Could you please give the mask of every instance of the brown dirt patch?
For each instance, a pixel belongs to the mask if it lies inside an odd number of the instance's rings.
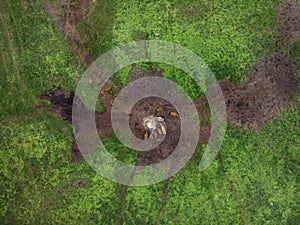
[[[148,165],[160,162],[162,160],[166,159],[175,149],[179,140],[181,130],[180,127],[180,118],[175,116],[171,116],[171,112],[177,112],[175,108],[168,102],[160,98],[154,97],[149,97],[141,100],[134,105],[131,112],[129,119],[129,123],[134,135],[140,139],[144,139],[144,134],[147,130],[138,125],[142,124],[143,118],[152,115],[164,118],[166,125],[167,134],[164,140],[160,145],[160,146],[152,150],[144,152],[140,152],[138,155],[137,164],[140,165]]]
[[[58,88],[58,89],[51,91],[50,92],[46,94],[41,96],[42,101],[43,100],[50,100],[51,104],[51,106],[49,110],[50,112],[60,116],[61,119],[66,121],[71,124],[72,122],[72,107],[74,95],[74,91],[65,90],[61,88]]]
[[[111,110],[113,102],[115,98],[115,97],[108,92],[112,89],[114,93],[119,93],[119,89],[110,79],[104,86],[100,92],[99,99],[99,100],[106,110],[102,113],[95,112],[95,118],[97,130],[100,137],[109,137],[112,133],[111,114]]]
[[[49,111],[54,114],[58,115],[62,120],[66,121],[72,125],[72,107],[74,96],[74,91],[65,90],[61,88],[57,89],[52,91],[46,94],[41,96],[41,100],[50,100],[51,104]],[[111,106],[113,101],[113,97],[107,92],[112,88],[116,89],[115,85],[113,85],[111,81],[108,81],[102,89],[99,96],[99,100],[105,106],[105,111],[101,113],[96,111],[95,115],[95,119],[98,133],[101,138],[110,136],[112,132],[111,117]],[[73,159],[72,157],[71,162],[76,162],[82,159],[82,156],[75,140],[72,147]],[[75,128],[76,132],[80,132],[80,128]],[[83,110],[87,110],[82,103]]]
[[[175,149],[179,140],[180,135],[181,131],[180,127],[180,119],[177,111],[173,105],[167,101],[163,99],[156,97],[150,97],[139,100],[133,107],[130,114],[129,119],[130,126],[132,131],[135,136],[143,140],[146,129],[140,126],[144,118],[151,115],[164,118],[165,122],[166,122],[167,134],[164,140],[160,145],[160,146],[152,150],[144,152],[139,152],[136,164],[139,165],[148,165],[157,163],[167,158]],[[136,65],[132,65],[132,68],[129,75],[128,83],[138,79],[142,77],[149,76],[158,76],[162,77],[162,71],[157,68],[149,66],[151,68],[147,70],[141,67],[136,67]],[[208,107],[206,98],[200,98],[194,102],[197,109],[200,121],[204,122],[209,118],[210,112]],[[201,127],[200,134],[200,139],[201,143],[207,142],[210,134],[210,125],[206,125]]]
[[[288,38],[293,41],[297,41],[300,40],[300,2],[296,0],[288,0],[278,8],[279,20],[279,31],[281,35],[285,38]]]
[[[201,98],[195,100],[194,103],[198,113],[199,120],[201,124],[200,126],[199,141],[202,144],[208,142],[210,136],[211,128],[211,124],[207,122],[210,116],[210,110],[208,102],[206,98],[205,97],[201,97]]]
[[[175,108],[168,102],[163,99],[156,97],[150,97],[139,100],[132,108],[131,113],[129,117],[129,124],[132,131],[135,136],[141,139],[144,139],[144,135],[146,131],[141,125],[145,117],[152,115],[161,117],[165,119],[167,131],[167,134],[164,140],[159,147],[145,152],[139,152],[136,164],[139,165],[148,165],[160,162],[162,160],[168,157],[176,147],[179,140],[180,132],[180,121],[179,117],[171,116],[171,112],[177,112]],[[137,67],[136,65],[132,65],[128,80],[128,84],[129,83],[142,77],[149,76],[157,76],[162,77],[162,71],[157,69],[150,66],[150,69],[146,69],[142,67]]]
[[[296,67],[291,58],[278,54],[262,59],[253,69],[253,72],[248,75],[243,83],[238,86],[234,85],[227,78],[219,82],[222,89],[226,102],[227,110],[227,115],[230,121],[234,125],[241,126],[259,131],[266,122],[274,118],[277,113],[287,107],[293,100],[296,93],[297,76],[296,71]]]

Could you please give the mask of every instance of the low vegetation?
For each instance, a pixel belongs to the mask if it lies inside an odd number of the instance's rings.
[[[71,42],[58,27],[53,16],[45,11],[45,4],[54,4],[59,8],[62,1],[48,0],[35,0],[17,1],[3,0],[0,9],[0,75],[0,221],[4,224],[186,224],[297,224],[300,220],[299,184],[300,166],[300,86],[298,82],[296,97],[292,104],[264,126],[259,132],[244,130],[240,127],[229,125],[219,156],[206,171],[199,172],[198,167],[205,144],[198,144],[193,161],[168,181],[167,194],[163,195],[164,183],[141,187],[128,187],[111,182],[100,176],[83,160],[72,162],[73,128],[66,122],[49,112],[50,102],[39,97],[59,87],[70,90],[76,90],[76,74],[84,72],[87,66],[75,50]],[[188,48],[200,56],[209,66],[219,80],[228,77],[235,84],[242,82],[253,66],[263,58],[283,49],[295,61],[300,79],[300,41],[295,41],[287,46],[273,46],[276,37],[280,37],[277,8],[284,1],[230,0],[216,0],[212,1],[196,0],[181,1],[177,0],[144,1],[92,0],[92,11],[84,12],[86,16],[78,26],[78,32],[85,43],[75,43],[94,59],[113,47],[140,39],[153,40],[163,40],[176,43]],[[160,68],[164,77],[174,80],[194,99],[204,95],[198,86],[180,70],[163,64],[153,63],[150,65]],[[114,135],[103,140],[114,156],[127,163],[134,163],[136,154],[121,146]],[[131,67],[127,66],[114,75],[113,82],[120,87],[126,86]],[[62,17],[64,10],[58,10]],[[149,64],[144,63],[143,67],[148,68]],[[99,105],[99,111],[103,111],[103,107]],[[166,199],[162,205],[162,195]]]

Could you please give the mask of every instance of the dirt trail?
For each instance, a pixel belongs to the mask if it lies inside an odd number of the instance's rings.
[[[94,9],[93,0],[58,0],[52,3],[47,3],[43,6],[45,11],[52,16],[56,27],[69,39],[73,49],[78,55],[78,67],[82,62],[88,67],[94,60],[85,48],[85,40],[80,35],[77,29],[80,23],[86,19]],[[111,106],[114,98],[107,92],[111,89],[116,89],[116,86],[109,80],[102,89],[100,93],[99,100],[106,110],[102,113],[95,113],[96,124],[99,135],[101,138],[109,136],[112,132],[111,119]],[[60,115],[60,117],[70,123],[72,123],[72,106],[74,95],[74,91],[68,91],[58,88],[57,90],[51,91],[40,98],[49,99],[51,102],[51,106],[50,111],[56,114]],[[82,156],[75,141],[74,141],[72,149],[73,155],[71,162],[76,162],[82,159]],[[76,72],[74,76],[76,80],[79,79],[79,74]]]
[[[78,54],[79,58],[78,57],[79,63],[82,61],[87,65],[89,65],[93,62],[93,58],[90,55],[85,48],[85,41],[80,35],[77,29],[79,24],[86,19],[86,18],[92,11],[94,7],[92,0],[59,0],[54,3],[48,3],[44,5],[45,11],[52,16],[55,24],[61,31],[70,41],[75,52]]]

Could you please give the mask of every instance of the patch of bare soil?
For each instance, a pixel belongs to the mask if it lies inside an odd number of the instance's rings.
[[[50,112],[60,116],[61,119],[66,121],[71,124],[72,122],[72,107],[74,95],[74,91],[65,90],[61,88],[58,88],[58,89],[51,91],[50,92],[46,94],[41,96],[42,101],[43,100],[50,100],[51,104],[51,106],[49,110]]]
[[[267,121],[272,120],[278,112],[289,106],[292,102],[296,93],[297,77],[296,67],[293,61],[293,59],[280,52],[269,57],[264,58],[252,68],[252,72],[247,76],[244,82],[237,86],[233,84],[227,79],[220,81],[220,85],[224,94],[226,100],[227,112],[227,116],[233,125],[241,126],[259,131]],[[278,7],[278,16],[280,38],[275,40],[275,46],[280,47],[281,51],[286,52],[286,47],[289,51],[289,44],[300,40],[300,10],[299,1],[295,0],[287,0]]]
[[[149,151],[143,152],[139,152],[136,164],[139,165],[148,165],[156,163],[168,157],[176,147],[179,139],[180,133],[180,121],[179,117],[170,115],[173,111],[177,116],[177,110],[168,102],[160,98],[156,97],[150,97],[139,100],[133,107],[130,114],[129,119],[130,128],[135,136],[143,140],[147,131],[142,125],[144,117],[152,116],[163,117],[166,123],[167,134],[164,140],[159,147]],[[145,70],[145,68],[132,65],[128,80],[128,83],[138,79],[142,77],[149,76],[157,76],[162,77],[162,71],[156,69],[151,67],[149,70]],[[142,71],[147,71],[146,73]]]
[[[227,110],[227,116],[232,124],[256,130],[260,130],[265,123],[270,120],[281,110],[288,106],[292,101],[295,95],[297,78],[296,73],[296,68],[291,58],[277,54],[264,59],[253,68],[253,72],[247,76],[246,80],[238,86],[233,84],[227,79],[221,81],[220,84],[226,100]],[[180,119],[175,108],[168,102],[162,99],[155,97],[150,97],[141,100],[135,104],[130,115],[130,126],[134,135],[139,138],[143,139],[146,131],[141,125],[144,118],[150,115],[164,118],[166,123],[167,133],[165,139],[159,147],[150,151],[138,153],[137,165],[147,165],[156,163],[168,157],[176,147],[180,134]],[[100,92],[100,101],[105,107],[105,111],[101,113],[96,112],[95,116],[97,129],[100,137],[107,137],[112,134],[111,115],[111,109],[114,98],[108,92],[112,87],[117,94],[117,88],[110,80]],[[70,123],[72,122],[72,107],[74,92],[63,90],[60,88],[41,97],[43,99],[49,99],[51,103],[50,111],[59,115],[64,120]],[[162,72],[154,68],[150,69],[146,74],[140,71],[146,71],[142,68],[138,68],[133,64],[128,81],[131,82],[143,76],[162,76]],[[194,102],[197,109],[199,118],[202,123],[209,118],[210,113],[206,98],[199,98]],[[205,124],[201,126],[199,141],[203,143],[207,142],[209,138],[211,128],[210,124]],[[75,142],[73,148],[74,157],[71,161],[77,161],[81,159],[81,155]]]
[[[202,144],[208,142],[210,136],[211,128],[211,124],[207,122],[210,116],[210,111],[208,102],[206,98],[205,97],[201,97],[201,98],[195,100],[194,103],[198,113],[199,120],[202,125],[200,126],[199,141]]]
[[[180,132],[180,120],[178,116],[175,108],[168,102],[160,98],[156,97],[149,97],[139,100],[133,107],[130,114],[129,119],[130,128],[135,136],[143,140],[148,135],[148,131],[141,124],[143,123],[143,119],[149,116],[162,117],[165,121],[167,130],[167,134],[164,140],[159,147],[146,152],[139,152],[136,164],[139,165],[148,165],[156,163],[168,157],[176,147],[179,140]],[[162,71],[156,69],[151,67],[149,70],[145,70],[145,68],[132,65],[128,80],[128,83],[138,79],[142,77],[149,76],[157,76],[162,77]]]
[[[156,148],[149,151],[143,152],[139,152],[137,160],[137,165],[149,165],[157,163],[165,159],[175,150],[180,137],[181,131],[180,118],[176,109],[172,104],[165,100],[157,97],[149,97],[139,100],[133,107],[129,119],[130,128],[135,136],[141,139],[145,139],[145,133],[148,138],[148,132],[146,128],[140,125],[143,123],[143,118],[150,116],[159,117],[163,118],[166,124],[166,130],[167,134],[165,138],[161,144]],[[198,100],[196,105],[199,112],[199,119],[202,123],[207,120],[209,116],[209,110],[206,109],[206,102],[204,97]],[[205,125],[201,126],[200,135],[199,139],[200,143],[204,143],[208,141],[210,134],[211,127],[209,123]]]
[[[288,0],[278,8],[279,20],[279,31],[281,35],[285,38],[288,38],[293,41],[297,41],[300,40],[300,3],[299,1],[295,0]],[[297,1],[298,2],[298,6],[297,3]]]
[[[141,126],[143,119],[149,116],[161,117],[165,120],[167,134],[164,140],[160,145],[160,146],[152,150],[144,152],[139,152],[137,160],[137,165],[148,165],[160,162],[168,157],[175,149],[179,140],[180,134],[181,133],[180,118],[176,109],[172,104],[165,100],[157,97],[150,97],[139,100],[133,107],[129,119],[130,126],[133,133],[137,138],[144,139],[148,135],[147,131],[145,127]],[[128,79],[128,83],[146,76],[157,76],[162,77],[162,71],[156,68],[150,67],[149,71],[144,68],[133,65]],[[205,98],[199,98],[195,103],[198,113],[200,122],[206,121],[210,114],[210,112],[207,106],[207,102]],[[200,135],[201,143],[207,142],[210,134],[210,125],[206,125],[201,128]]]
[[[144,139],[145,132],[149,132],[145,128],[140,126],[143,122],[143,118],[145,118],[152,115],[156,117],[163,117],[166,124],[166,130],[167,134],[164,139],[160,146],[152,150],[144,152],[140,152],[138,158],[137,165],[148,165],[160,162],[169,156],[176,147],[179,140],[181,130],[180,127],[180,119],[175,108],[168,102],[160,98],[156,97],[149,97],[141,100],[134,105],[131,112],[129,119],[129,123],[132,131],[135,136],[141,139]]]
[[[245,81],[238,86],[234,85],[227,79],[220,81],[220,85],[222,89],[226,102],[227,110],[227,115],[230,121],[234,125],[241,126],[259,131],[267,121],[271,120],[280,111],[287,107],[293,100],[296,93],[297,76],[296,71],[296,67],[291,58],[276,53],[275,55],[262,59],[253,69],[252,73],[247,76]]]
[[[61,88],[57,89],[52,91],[46,94],[41,96],[41,99],[46,100],[50,100],[51,104],[49,111],[54,114],[58,115],[62,120],[66,121],[72,125],[72,108],[74,96],[74,91],[65,90]],[[105,112],[95,112],[95,119],[98,133],[101,138],[110,136],[112,132],[111,117],[111,109],[112,103],[114,99],[107,91],[113,88],[117,93],[117,87],[109,80],[104,86],[101,91],[99,97],[99,101],[103,104],[105,108]],[[82,156],[75,140],[72,149],[73,157],[70,162],[76,162],[82,159]],[[75,127],[75,132],[80,132],[80,127]],[[82,110],[87,110],[82,103],[81,105]],[[88,144],[88,137],[86,137],[87,142]]]

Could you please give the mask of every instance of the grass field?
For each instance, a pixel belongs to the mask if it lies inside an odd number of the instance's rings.
[[[219,156],[207,170],[199,172],[198,168],[204,144],[198,145],[196,158],[170,180],[161,215],[162,199],[165,182],[143,187],[127,187],[111,182],[98,174],[83,160],[70,164],[73,127],[48,111],[49,102],[40,101],[40,96],[57,87],[73,90],[76,88],[75,72],[83,73],[87,66],[78,59],[78,51],[74,50],[74,45],[55,25],[53,17],[45,12],[43,5],[58,2],[53,0],[45,1],[34,0],[18,1],[2,0],[0,10],[0,79],[0,221],[4,224],[117,224],[170,224],[297,224],[300,220],[300,87],[299,82],[294,103],[288,108],[278,114],[274,120],[267,123],[260,132],[245,131],[239,127],[229,125]],[[111,48],[136,40],[147,39],[163,40],[176,43],[188,48],[201,57],[209,66],[219,80],[226,77],[236,84],[242,81],[260,59],[281,50],[273,47],[274,38],[278,35],[278,16],[277,7],[283,1],[231,0],[217,0],[209,1],[195,0],[181,1],[177,0],[145,1],[93,0],[93,10],[84,21],[78,25],[78,32],[85,41],[83,45],[75,44],[88,52],[93,59]],[[196,84],[181,71],[170,66],[155,64],[162,70],[164,76],[177,82],[195,99],[204,94]],[[281,48],[293,57],[298,69],[298,78],[300,78],[300,41]],[[130,68],[121,69],[114,77],[114,82],[121,87],[126,85]],[[121,148],[117,142],[113,138],[106,140],[113,150]],[[126,158],[124,152],[113,151],[117,158]]]

